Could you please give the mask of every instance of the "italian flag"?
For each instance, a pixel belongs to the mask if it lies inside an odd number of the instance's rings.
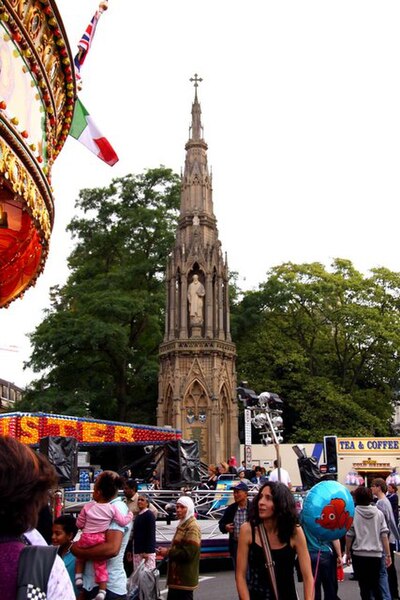
[[[73,118],[69,134],[80,142],[101,159],[112,167],[119,159],[108,140],[101,134],[90,115],[78,97],[75,103]]]

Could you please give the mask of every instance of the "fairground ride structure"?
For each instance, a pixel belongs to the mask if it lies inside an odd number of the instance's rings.
[[[54,0],[0,0],[0,278],[0,307],[5,307],[34,283],[45,265],[54,218],[54,204],[51,176],[52,167],[66,140],[72,120],[76,93],[76,88],[72,57],[62,20]]]

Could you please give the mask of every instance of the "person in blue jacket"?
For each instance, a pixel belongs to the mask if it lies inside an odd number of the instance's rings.
[[[219,522],[219,528],[222,533],[229,533],[229,551],[233,561],[234,567],[236,564],[236,557],[240,528],[242,524],[249,520],[249,514],[250,504],[248,498],[248,493],[249,489],[247,484],[242,481],[233,487],[234,501],[232,504],[228,505],[224,512],[222,517]]]

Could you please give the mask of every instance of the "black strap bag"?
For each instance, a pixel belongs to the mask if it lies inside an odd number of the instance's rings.
[[[47,590],[49,577],[57,554],[57,548],[50,546],[26,546],[20,553],[18,568],[17,591],[16,600],[47,600]]]

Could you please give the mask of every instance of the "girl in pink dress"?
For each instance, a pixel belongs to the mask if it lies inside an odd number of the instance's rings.
[[[83,531],[77,544],[83,548],[91,547],[104,542],[106,532],[109,528],[110,524],[113,519],[119,526],[126,526],[131,523],[133,516],[131,512],[126,515],[122,515],[110,501],[117,497],[119,489],[123,487],[123,480],[119,477],[115,477],[115,473],[105,471],[98,479],[94,487],[93,496],[93,500],[85,505],[81,511],[77,519],[77,526]],[[108,576],[106,561],[93,561],[96,582],[99,586],[99,590],[95,600],[104,600],[106,596]],[[82,587],[83,583],[83,579],[84,561],[76,559],[76,569],[75,582],[78,589]]]

